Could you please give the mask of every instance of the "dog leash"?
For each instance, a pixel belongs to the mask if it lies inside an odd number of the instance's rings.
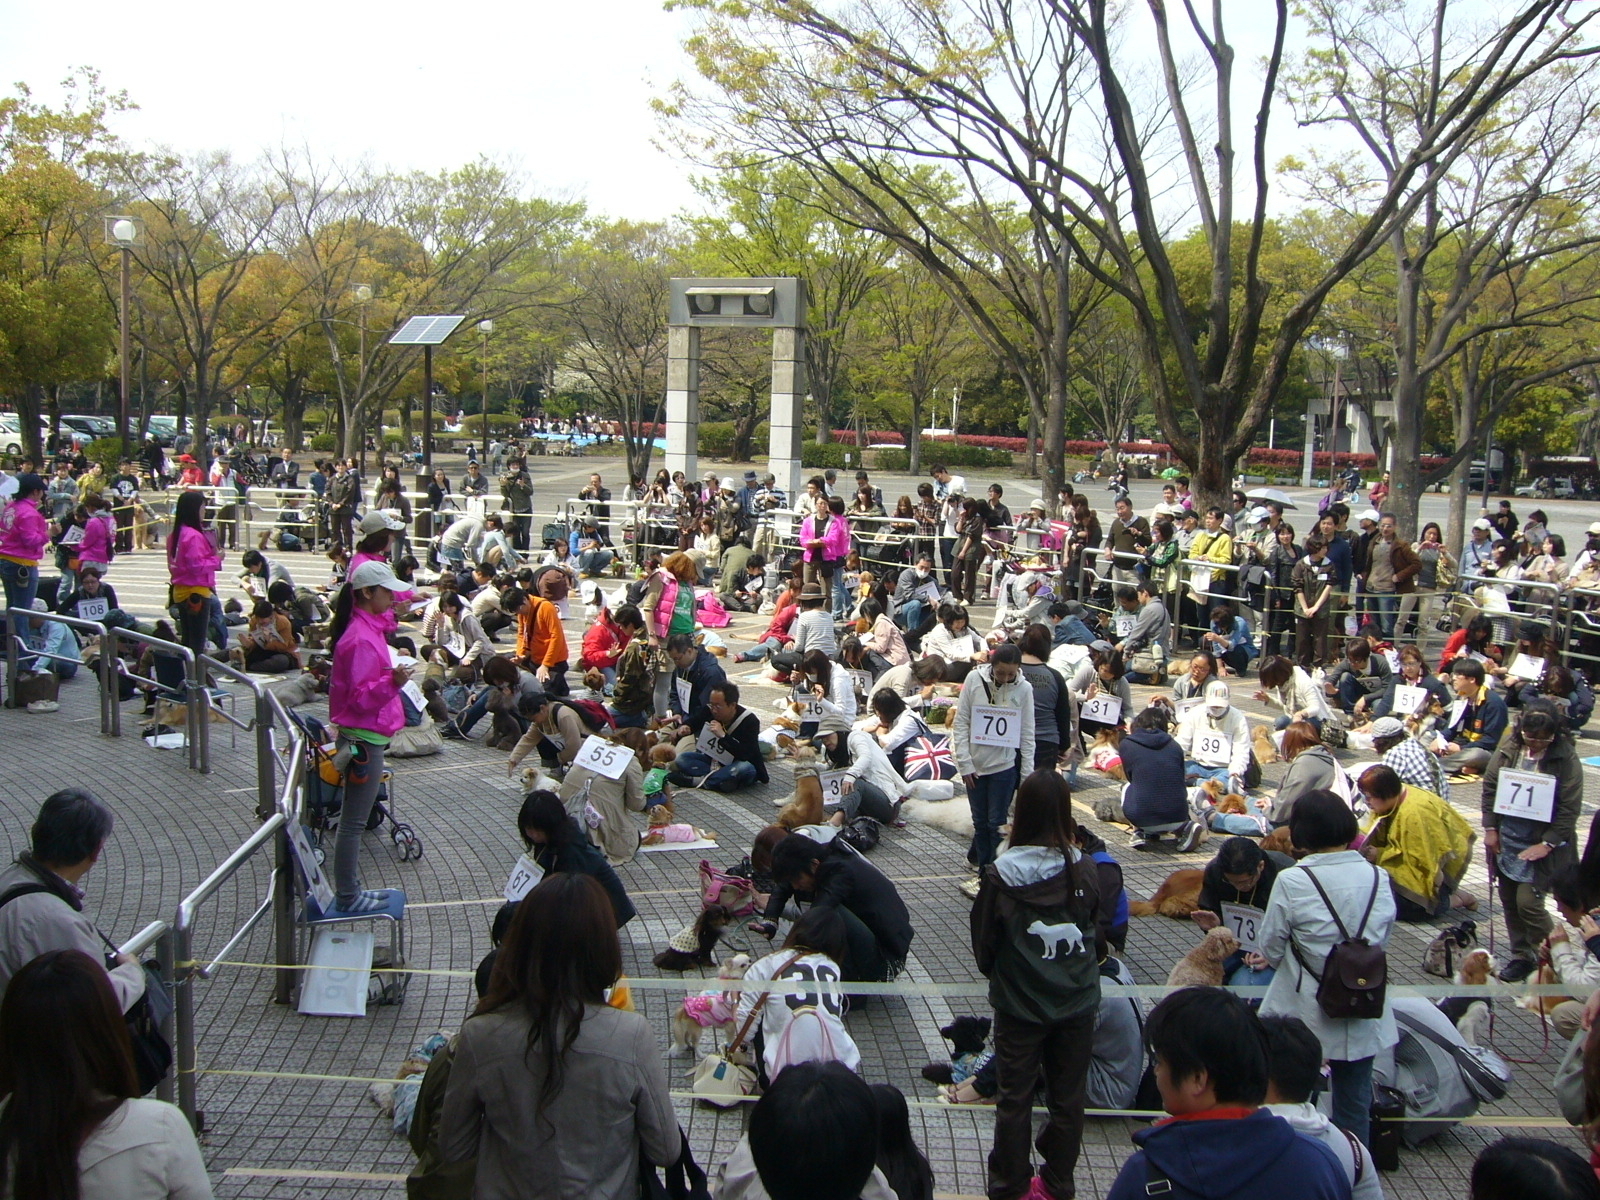
[[[1488,1040],[1491,1048],[1507,1061],[1521,1065],[1529,1065],[1541,1061],[1549,1048],[1549,1018],[1541,1002],[1538,1006],[1541,1032],[1541,1046],[1539,1052],[1531,1058],[1516,1057],[1502,1051],[1495,1042],[1496,1018],[1493,1000],[1487,1002],[1488,1008]],[[1496,945],[1493,917],[1493,904],[1499,875],[1495,853],[1485,848],[1488,877],[1486,919],[1488,927],[1489,951],[1492,963]]]

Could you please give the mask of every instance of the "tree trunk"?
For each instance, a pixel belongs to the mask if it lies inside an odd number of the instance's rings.
[[[50,386],[44,389],[43,399],[45,412],[49,427],[49,436],[55,440],[54,444],[59,448],[63,445],[61,438],[61,418],[58,389],[54,386]]]
[[[285,387],[282,399],[283,433],[283,444],[293,452],[298,452],[302,449],[304,433],[305,401],[305,393],[303,387],[297,382],[288,382]]]
[[[40,421],[42,409],[43,389],[39,384],[27,384],[19,394],[17,408],[20,427],[21,442],[25,455],[31,457],[40,473],[49,474],[46,466],[40,430]]]
[[[924,397],[920,391],[913,389],[910,395],[911,411],[910,427],[907,436],[908,462],[908,471],[914,478],[922,474],[921,460],[923,416],[925,406]]]
[[[1039,434],[1039,414],[1036,406],[1030,402],[1025,438],[1027,459],[1026,474],[1030,477],[1038,477],[1038,447],[1037,442]]]
[[[1043,429],[1043,469],[1041,483],[1042,498],[1048,506],[1060,492],[1065,479],[1065,416],[1067,381],[1064,372],[1057,372],[1050,383],[1051,394]]]
[[[1470,465],[1469,460],[1462,460],[1453,470],[1449,478],[1450,490],[1448,516],[1442,531],[1444,540],[1452,555],[1459,561],[1461,551],[1466,539],[1467,515],[1472,498],[1468,493],[1468,484]]]
[[[1195,496],[1195,509],[1202,514],[1212,506],[1228,511],[1228,502],[1232,488],[1233,469],[1237,459],[1226,454],[1225,446],[1233,431],[1220,427],[1220,415],[1214,411],[1202,411],[1196,446],[1196,461],[1188,464],[1191,471],[1191,486]]]
[[[735,423],[731,454],[732,460],[736,462],[748,462],[752,460],[752,443],[755,429],[759,423],[761,412],[758,406],[753,405]]]

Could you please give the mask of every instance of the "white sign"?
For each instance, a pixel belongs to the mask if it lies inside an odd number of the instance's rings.
[[[544,868],[525,853],[516,860],[503,893],[504,898],[508,903],[521,900],[541,881],[545,873]]]
[[[1174,702],[1175,715],[1180,718],[1188,712],[1203,705],[1204,697],[1194,697],[1189,699],[1181,699]]]
[[[1395,687],[1392,711],[1395,715],[1404,716],[1412,715],[1423,710],[1427,706],[1429,694],[1426,688],[1402,684]]]
[[[1196,734],[1194,745],[1194,756],[1196,760],[1220,760],[1231,761],[1232,741],[1226,734],[1217,731],[1203,730]]]
[[[940,592],[937,584],[931,581],[922,585],[912,593],[912,598],[920,598],[930,604],[938,605],[940,598]]]
[[[1519,817],[1546,824],[1552,820],[1555,808],[1556,778],[1542,773],[1516,770],[1502,770],[1498,777],[1493,809],[1494,813],[1501,816]]]
[[[1547,668],[1545,659],[1518,654],[1506,669],[1507,675],[1529,682],[1537,683],[1542,679]]]
[[[690,697],[692,689],[690,681],[683,678],[675,678],[674,684],[680,707],[685,717],[690,713]]]
[[[1017,709],[996,705],[977,704],[973,707],[969,733],[971,744],[1015,750],[1021,747],[1021,714]]]
[[[67,530],[60,539],[60,544],[66,546],[72,546],[80,544],[83,540],[85,535],[85,527],[74,525]]]
[[[326,913],[335,907],[336,899],[334,890],[317,859],[305,827],[296,821],[290,824],[289,829],[291,845],[313,899],[321,912]]]
[[[712,727],[713,722],[707,721],[702,727],[696,742],[696,749],[710,758],[720,766],[725,767],[730,765],[735,761],[732,752],[723,748],[718,735],[713,732]]]
[[[1399,673],[1401,669],[1400,659],[1397,650],[1391,649],[1383,651],[1383,655],[1392,672]]]
[[[1136,622],[1136,615],[1129,614],[1115,616],[1113,623],[1115,634],[1119,639],[1123,639],[1130,635]]]
[[[1094,721],[1114,726],[1119,720],[1123,703],[1119,696],[1101,693],[1084,701],[1080,708],[1080,719]]]
[[[840,805],[844,794],[843,783],[848,776],[848,771],[823,772],[819,777],[823,793],[823,802],[825,807],[836,807]]]
[[[614,744],[597,735],[589,735],[581,745],[572,765],[583,767],[595,773],[614,780],[621,778],[634,758],[634,752],[626,747]]]
[[[1266,914],[1262,910],[1246,905],[1223,902],[1220,906],[1223,920],[1234,935],[1243,950],[1250,952],[1258,952],[1257,940]]]
[[[819,722],[823,714],[822,702],[810,689],[812,685],[808,683],[796,685],[793,694],[793,700],[799,707],[799,719],[803,722]]]
[[[103,596],[91,599],[82,597],[77,603],[77,611],[80,618],[87,621],[102,621],[109,612],[108,600]]]
[[[870,697],[872,693],[873,680],[870,672],[866,670],[854,669],[849,669],[848,673],[852,680],[857,693],[865,697]]]
[[[1468,701],[1464,699],[1457,699],[1451,705],[1448,718],[1447,727],[1453,729],[1459,727],[1465,715],[1468,705]]]

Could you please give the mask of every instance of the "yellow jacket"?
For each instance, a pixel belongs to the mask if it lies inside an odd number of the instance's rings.
[[[1436,794],[1406,784],[1399,804],[1391,813],[1375,819],[1370,825],[1362,850],[1365,857],[1388,872],[1400,894],[1431,911],[1435,907],[1443,883],[1455,888],[1467,869],[1476,835],[1464,818],[1449,804]]]

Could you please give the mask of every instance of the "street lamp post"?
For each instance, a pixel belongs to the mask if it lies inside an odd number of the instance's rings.
[[[486,468],[489,460],[488,444],[489,440],[488,427],[488,378],[489,370],[487,356],[489,335],[494,331],[494,323],[492,319],[485,319],[478,322],[478,327],[481,337],[482,392],[480,410],[480,430],[482,459]]]
[[[368,318],[368,308],[373,296],[373,289],[367,284],[356,284],[350,289],[360,309],[360,319],[358,323],[358,371],[356,385],[356,397],[358,402],[364,399],[367,368],[365,353],[365,335]],[[365,436],[360,437],[360,456],[361,468],[364,473],[365,466]],[[382,440],[381,420],[380,422],[380,447]]]
[[[105,239],[120,249],[119,336],[119,387],[117,433],[125,454],[129,451],[129,417],[131,393],[131,360],[130,337],[131,302],[131,259],[133,247],[141,242],[142,228],[134,218],[124,216],[105,217]]]

